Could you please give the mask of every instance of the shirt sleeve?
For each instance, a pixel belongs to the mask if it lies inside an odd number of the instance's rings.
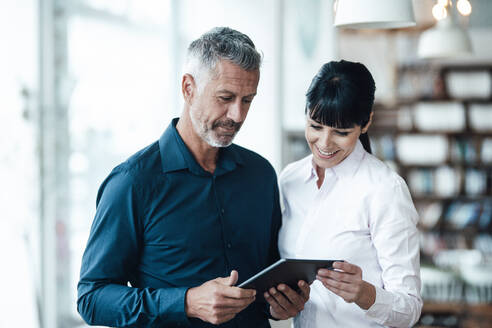
[[[91,325],[126,327],[179,326],[188,326],[189,322],[185,312],[185,295],[188,288],[134,288],[128,286],[128,282],[134,277],[138,262],[141,239],[140,207],[142,203],[141,195],[136,188],[131,175],[127,172],[113,171],[109,177],[104,181],[98,193],[96,214],[82,261],[80,280],[78,284],[78,299],[77,304],[78,310],[84,320]]]
[[[376,287],[376,297],[375,302],[366,312],[366,317],[382,325],[393,327],[409,327],[414,325],[420,316],[422,305],[420,294],[420,287],[419,240],[417,226],[418,216],[404,180],[399,177],[392,186],[387,186],[381,190],[375,192],[372,204],[370,223],[371,234],[382,271],[383,288]]]

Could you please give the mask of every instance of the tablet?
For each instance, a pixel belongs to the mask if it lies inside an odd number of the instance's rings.
[[[265,291],[272,287],[276,287],[281,283],[283,283],[295,290],[299,289],[297,284],[299,280],[303,280],[310,284],[315,280],[318,269],[324,268],[333,269],[333,263],[340,260],[323,260],[301,259],[280,259],[275,263],[253,276],[239,285],[237,287],[248,289],[254,289],[262,296]]]

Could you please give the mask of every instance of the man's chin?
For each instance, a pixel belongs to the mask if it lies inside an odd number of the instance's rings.
[[[220,135],[221,136],[207,134],[209,135],[203,135],[201,136],[204,141],[208,144],[213,147],[227,147],[231,145],[235,136],[236,135],[226,135],[228,136]]]
[[[218,147],[227,147],[231,145],[235,136],[235,133],[234,135],[230,135],[224,136],[225,135],[217,136],[216,136],[212,139],[214,139],[214,143],[218,145]]]

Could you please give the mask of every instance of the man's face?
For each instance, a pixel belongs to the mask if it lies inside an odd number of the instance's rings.
[[[194,94],[190,102],[190,116],[195,131],[205,142],[214,147],[227,147],[232,143],[233,139],[241,127],[247,115],[250,106],[256,92],[260,74],[258,70],[252,71],[247,71],[232,63],[226,60],[222,60],[216,64],[215,72],[211,72],[211,77],[205,79],[203,87],[200,91],[195,84]]]

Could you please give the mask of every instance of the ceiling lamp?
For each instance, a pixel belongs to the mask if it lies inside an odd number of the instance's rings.
[[[334,5],[335,11],[335,21],[334,25],[338,27],[364,29],[364,28],[379,29],[388,29],[408,27],[417,25],[416,24],[411,0],[336,0]]]
[[[471,41],[468,33],[457,21],[456,16],[451,7],[452,5],[450,0],[449,7],[447,3],[439,10],[443,9],[446,13],[449,9],[450,12],[444,15],[435,16],[438,21],[434,27],[423,32],[420,37],[418,48],[418,56],[422,58],[443,58],[467,55],[472,53]],[[464,10],[468,15],[471,11],[471,7]],[[440,5],[439,2],[436,6]],[[461,11],[460,14],[464,15]]]
[[[464,16],[468,16],[470,15],[472,11],[472,7],[469,1],[470,0],[458,0],[457,4],[457,8],[459,13]]]

